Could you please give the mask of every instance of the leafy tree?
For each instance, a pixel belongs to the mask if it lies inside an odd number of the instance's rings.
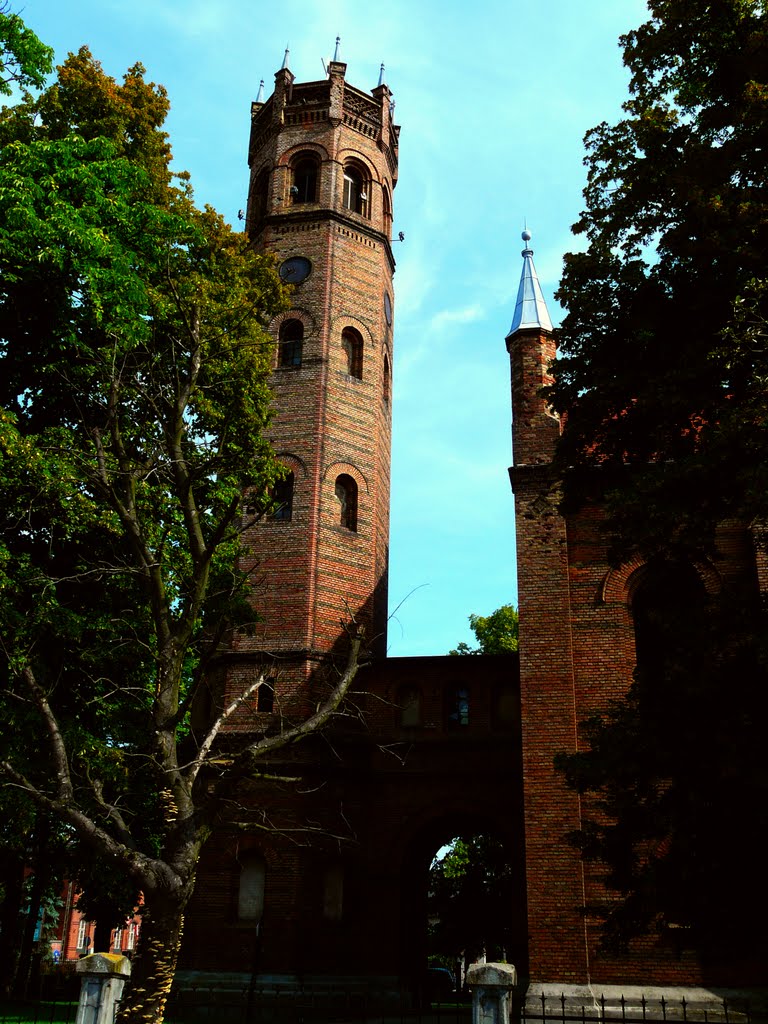
[[[512,605],[508,604],[500,607],[487,616],[470,614],[469,621],[479,646],[473,649],[465,642],[460,642],[456,649],[452,649],[449,653],[453,655],[484,654],[503,654],[516,652],[518,648],[518,613]]]
[[[19,16],[11,11],[9,3],[0,3],[0,95],[11,96],[13,84],[19,87],[42,87],[53,66],[53,50],[43,44],[35,34],[27,27]]]
[[[587,236],[586,252],[568,254],[558,296],[566,308],[551,399],[568,416],[559,453],[568,502],[596,496],[605,502],[619,557],[631,551],[681,553],[711,549],[716,525],[727,515],[764,518],[768,509],[765,380],[767,375],[765,253],[768,248],[768,177],[764,155],[768,138],[768,17],[764,0],[729,0],[713,5],[703,0],[650,0],[650,20],[620,40],[631,79],[623,120],[595,127],[586,135],[586,207],[573,231]]]
[[[168,139],[162,128],[168,100],[136,64],[118,85],[84,49],[63,63],[56,82],[38,98],[30,95],[0,114],[0,467],[4,498],[0,514],[0,670],[6,693],[0,707],[0,771],[8,784],[66,827],[108,870],[144,894],[144,920],[129,991],[119,1010],[123,1021],[160,1021],[175,967],[183,920],[201,850],[236,787],[268,776],[264,759],[323,725],[339,705],[356,672],[361,638],[351,635],[348,659],[310,717],[285,718],[279,730],[235,741],[226,735],[228,721],[259,693],[260,675],[227,707],[212,689],[212,666],[233,630],[249,627],[248,576],[239,566],[244,534],[270,506],[271,489],[281,471],[263,434],[270,416],[271,339],[263,327],[287,302],[271,259],[258,256],[211,209],[197,210],[186,180],[171,178]]]
[[[768,438],[765,253],[768,249],[768,14],[763,0],[649,0],[650,20],[620,40],[631,79],[622,120],[601,124],[587,134],[585,209],[573,231],[586,236],[586,251],[568,255],[558,297],[567,308],[550,398],[566,418],[558,456],[567,511],[593,500],[603,504],[613,560],[640,552],[658,581],[647,622],[635,607],[639,661],[633,687],[606,714],[585,723],[591,749],[558,761],[574,787],[595,794],[592,819],[576,838],[588,856],[605,862],[610,895],[602,908],[607,944],[620,947],[639,934],[658,930],[712,955],[739,957],[759,936],[766,909],[755,851],[762,851],[768,779],[759,758],[766,689],[765,619],[752,582],[728,585],[720,598],[669,600],[665,593],[695,559],[715,553],[715,530],[728,517],[759,524],[767,515]],[[654,618],[657,655],[643,656],[643,631]]]
[[[501,841],[491,835],[477,834],[454,839],[444,856],[435,859],[431,865],[427,905],[430,924],[430,950],[452,965],[462,950],[470,959],[485,950],[490,960],[505,960],[510,946],[510,907],[514,899],[514,888],[508,856]]]

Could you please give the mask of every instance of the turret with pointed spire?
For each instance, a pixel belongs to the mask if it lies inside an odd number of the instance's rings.
[[[519,643],[523,776],[525,780],[525,828],[530,977],[549,978],[554,965],[568,964],[569,977],[586,977],[589,970],[579,932],[585,922],[578,914],[584,898],[579,885],[582,866],[577,851],[564,844],[553,856],[552,837],[574,833],[580,826],[579,799],[552,767],[557,754],[572,747],[576,732],[571,582],[569,576],[569,526],[559,510],[560,493],[553,460],[561,426],[540,390],[553,382],[550,369],[556,354],[555,336],[534,266],[529,232],[525,229],[522,273],[512,322],[506,341],[511,361],[514,464],[509,473],[514,494],[518,583]]]
[[[506,342],[511,361],[514,465],[539,465],[551,462],[554,452],[554,447],[560,432],[560,422],[541,394],[541,389],[552,383],[550,366],[555,357],[556,347],[552,324],[541,289],[533,261],[533,251],[530,247],[531,234],[527,229],[521,234],[526,247],[522,251],[523,265],[514,314]]]

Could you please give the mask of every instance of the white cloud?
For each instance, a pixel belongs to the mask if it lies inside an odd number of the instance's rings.
[[[476,303],[462,308],[439,311],[430,318],[429,327],[431,331],[439,333],[455,325],[475,322],[483,317],[484,313],[481,307]]]

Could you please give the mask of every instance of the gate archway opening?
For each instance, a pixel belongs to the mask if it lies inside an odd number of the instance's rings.
[[[521,974],[527,973],[527,923],[522,833],[489,818],[469,816],[450,816],[426,825],[410,846],[403,865],[402,886],[403,901],[402,934],[403,976],[410,978],[413,989],[420,991],[423,1002],[444,1000],[462,998],[466,968],[484,954],[488,960],[512,962]],[[444,972],[450,972],[451,982]]]

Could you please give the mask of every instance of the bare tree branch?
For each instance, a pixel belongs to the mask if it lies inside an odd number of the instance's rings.
[[[274,736],[263,737],[250,745],[236,757],[233,766],[232,777],[241,777],[247,774],[254,763],[261,757],[275,750],[284,748],[293,744],[310,734],[322,728],[335,713],[349,690],[359,668],[359,656],[362,643],[362,630],[358,629],[357,634],[351,639],[346,668],[337,685],[327,700],[320,705],[314,714],[300,723]]]
[[[43,717],[49,738],[56,775],[56,785],[59,801],[69,803],[73,797],[73,787],[71,777],[69,761],[64,740],[58,723],[46,695],[36,680],[33,672],[29,665],[25,665],[21,673],[21,677],[31,694],[34,703]]]
[[[189,784],[193,784],[200,769],[206,762],[213,746],[223,727],[232,716],[262,685],[265,679],[263,670],[256,681],[246,688],[244,692],[235,699],[221,714],[213,724],[199,749],[198,756],[191,765],[189,771]]]

